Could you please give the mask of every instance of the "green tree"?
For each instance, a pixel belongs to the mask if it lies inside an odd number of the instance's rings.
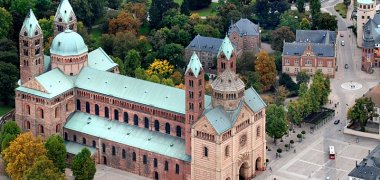
[[[87,0],[73,0],[70,2],[77,18],[81,21],[83,21],[85,25],[89,27],[92,25],[94,18],[94,12],[91,11],[91,3]]]
[[[1,62],[10,63],[16,67],[20,66],[19,65],[19,57],[17,48],[15,43],[11,40],[6,38],[2,38],[1,40],[0,38],[0,60]],[[0,78],[1,80],[1,76]],[[1,98],[1,94],[0,96]]]
[[[9,176],[13,179],[21,179],[25,172],[36,162],[39,157],[46,155],[46,151],[43,140],[39,138],[34,137],[31,132],[27,132],[22,134],[18,135],[16,139],[12,141],[9,147],[2,151],[2,156],[6,164],[6,171]]]
[[[53,135],[49,137],[45,143],[45,147],[47,151],[47,156],[54,164],[56,168],[63,173],[65,171],[66,163],[65,165],[66,155],[66,149],[63,138],[61,136],[55,135]]]
[[[252,87],[258,92],[262,92],[263,86],[260,81],[260,77],[258,73],[253,71],[247,71],[244,76],[246,78],[242,78],[246,81],[245,82],[247,88]]]
[[[145,80],[149,79],[148,78],[147,74],[146,74],[144,69],[140,67],[138,68],[136,68],[134,72],[135,77],[139,79]]]
[[[157,76],[159,75],[154,74],[147,78],[148,82],[149,81],[160,84],[161,83],[161,79]]]
[[[320,0],[310,0],[310,9],[313,21],[313,24],[315,19],[316,21],[319,17],[321,6],[321,4]]]
[[[118,68],[121,75],[126,75],[125,67],[124,63],[120,58],[111,56],[112,60],[117,64],[118,64]]]
[[[255,71],[259,74],[260,80],[263,86],[263,90],[267,90],[275,83],[276,79],[276,69],[274,61],[274,57],[269,55],[268,54],[266,51],[261,50],[257,55],[257,58],[255,62]]]
[[[302,116],[301,111],[302,107],[301,107],[299,102],[297,101],[293,101],[289,103],[287,108],[288,110],[287,115],[287,119],[293,124],[298,125],[300,124],[302,120]]]
[[[124,64],[126,75],[131,76],[133,77],[135,69],[141,67],[141,57],[139,52],[133,49],[129,51],[128,52],[125,58],[124,63]]]
[[[55,11],[55,7],[53,5],[52,0],[38,0],[36,4],[36,13],[37,17],[42,17],[46,18],[51,16],[54,15]]]
[[[0,39],[1,39],[8,36],[11,28],[12,28],[12,18],[11,14],[5,9],[6,8],[0,7]]]
[[[347,7],[351,4],[351,0],[343,0],[344,5]]]
[[[283,26],[287,26],[293,31],[291,32],[296,32],[297,29],[299,29],[300,19],[300,13],[296,12],[298,11],[289,10],[285,12],[280,16],[280,27]]]
[[[299,28],[303,30],[310,30],[311,29],[311,25],[310,21],[306,18],[302,18],[301,22],[300,23]]]
[[[182,15],[183,14],[189,16],[190,14],[189,0],[184,0],[181,5],[180,10]]]
[[[93,179],[96,171],[95,163],[92,159],[91,156],[91,152],[87,148],[83,148],[74,158],[72,164],[72,170],[76,180],[84,180]]]
[[[237,59],[236,67],[236,71],[243,73],[241,72],[251,71],[255,69],[254,67],[255,61],[256,58],[254,53],[252,52],[243,52],[240,58]]]
[[[54,16],[50,16],[50,18],[48,19],[45,18],[41,19],[38,20],[40,26],[43,32],[44,40],[44,47],[45,49],[49,49],[51,45],[51,43],[53,39],[54,27]]]
[[[170,62],[169,63],[173,65],[177,68],[183,68],[185,64],[184,59],[184,48],[182,45],[173,43],[169,43],[171,44],[167,44],[161,47],[158,52],[158,58],[161,59],[166,59]]]
[[[295,40],[295,36],[294,34],[289,27],[285,26],[283,26],[278,28],[272,32],[271,45],[271,46],[274,50],[281,51],[282,51],[283,46],[285,40],[287,42],[292,42]]]
[[[211,0],[192,0],[190,1],[189,2],[189,8],[192,10],[198,10],[203,8],[207,8],[211,3]]]
[[[288,90],[293,92],[297,92],[299,88],[298,86],[292,79],[288,74],[284,73],[282,73],[279,78],[279,85],[284,85]]]
[[[173,80],[169,78],[165,79],[164,77],[161,81],[161,85],[162,84],[173,87],[175,86]]]
[[[287,122],[286,119],[286,115],[284,107],[282,105],[278,106],[274,104],[272,104],[268,106],[266,112],[266,131],[270,137],[271,137],[275,140],[273,141],[276,142],[276,139],[282,138],[285,133],[287,132],[288,128]]]
[[[15,13],[22,17],[27,15],[26,14],[28,13],[29,9],[31,9],[35,10],[35,7],[37,3],[37,0],[12,0],[11,2],[10,11],[13,13]]]
[[[287,96],[289,95],[289,91],[283,86],[279,86],[276,90],[275,101],[277,105],[283,105]]]
[[[296,5],[298,12],[303,13],[305,12],[305,6],[304,8],[305,4],[305,0],[296,0]]]
[[[19,72],[16,67],[13,64],[2,62],[0,60],[0,102],[4,102],[6,104],[11,105],[15,102],[14,101],[15,90],[18,78]]]
[[[317,29],[320,29],[334,31],[337,29],[337,21],[336,16],[332,15],[331,15],[328,13],[321,13],[318,18],[318,19],[313,20],[313,27]]]
[[[170,9],[175,7],[178,6],[173,0],[153,0],[149,10],[149,19],[150,27],[153,29],[155,29],[160,26],[159,25],[163,18],[165,12],[166,12]]]
[[[21,133],[21,129],[18,126],[15,121],[7,121],[2,127],[0,133],[0,137],[1,149],[2,151],[8,147],[10,142],[15,139],[17,135]]]
[[[215,28],[207,24],[197,24],[194,28],[194,33],[197,34],[204,36],[214,37],[217,38],[221,37],[221,35],[218,29]]]
[[[307,71],[303,70],[297,74],[296,77],[297,84],[299,85],[303,83],[304,83],[308,84],[310,79],[310,76],[305,72]]]
[[[43,180],[64,180],[66,179],[64,174],[57,169],[54,165],[54,163],[45,156],[40,156],[36,161],[24,174],[22,178],[24,180],[36,179]]]
[[[306,83],[304,81],[302,84],[301,82],[299,89],[298,94],[300,98],[304,97],[304,96],[307,92],[308,91],[308,87]]]
[[[379,116],[376,112],[374,108],[375,105],[371,99],[367,97],[363,97],[355,100],[355,105],[348,110],[347,115],[348,119],[352,120],[351,121],[351,123],[358,123],[360,124],[361,130],[363,133],[365,131],[365,127],[369,119],[373,119],[373,117],[377,117]]]

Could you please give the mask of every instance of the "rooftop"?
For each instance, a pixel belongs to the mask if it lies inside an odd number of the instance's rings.
[[[85,145],[73,142],[65,141],[64,143],[66,147],[66,151],[71,154],[76,155],[84,148],[86,148],[90,150],[91,154],[91,156],[95,154],[96,152],[96,148],[88,146],[85,146]]]
[[[247,35],[250,36],[254,35],[257,36],[259,35],[259,26],[255,24],[249,20],[245,18],[241,18],[240,20],[235,23],[229,26],[228,34],[229,36],[232,32],[236,32],[241,36]]]
[[[296,30],[296,42],[304,42],[317,43],[330,44],[334,44],[336,41],[336,34],[334,31],[322,30]]]
[[[367,180],[379,180],[380,178],[380,145],[379,145],[373,150],[372,150],[366,158],[363,158],[363,161],[362,161],[358,164],[356,166],[348,175],[350,177],[354,177]]]
[[[363,4],[372,4],[375,2],[372,0],[359,0],[356,2]]]
[[[223,53],[226,57],[228,61],[231,57],[234,50],[234,48],[229,38],[228,37],[227,35],[223,40],[223,41],[220,47],[218,53],[218,57],[219,55],[219,54],[223,52]]]
[[[99,47],[88,54],[88,66],[93,68],[96,69],[104,71],[109,71],[113,69],[114,67],[118,66],[106,53],[101,47]]]
[[[378,85],[377,85],[369,89],[369,91],[368,91],[363,95],[366,97],[372,98],[370,99],[374,102],[375,106],[375,107],[379,107],[380,109],[380,84]]]
[[[301,56],[304,52],[308,45],[311,45],[311,48],[315,55],[321,57],[335,57],[335,49],[334,44],[329,44],[309,43],[291,42],[293,43],[284,42],[283,50],[282,55],[299,56]]]
[[[60,33],[54,38],[50,49],[50,53],[62,56],[71,56],[80,55],[89,51],[82,37],[77,32],[67,29],[65,31]]]
[[[189,70],[191,70],[195,76],[196,77],[198,76],[201,69],[202,69],[202,65],[196,53],[194,51],[191,57],[187,67],[186,72]]]
[[[35,35],[36,28],[41,29],[37,20],[32,10],[33,9],[30,9],[23,23],[22,30],[21,29],[20,34],[24,34],[24,32],[26,32],[28,37],[34,37]],[[24,29],[25,27],[25,31],[21,31]]]
[[[81,112],[75,112],[69,117],[67,122],[64,127],[64,128],[97,137],[111,141],[123,144],[155,153],[189,162],[191,161],[191,157],[185,154],[185,140],[181,138],[154,131],[149,130],[144,128],[141,128],[117,121],[107,119],[97,116]]]
[[[200,51],[211,52],[215,54],[219,52],[218,51],[223,41],[223,39],[208,37],[197,35],[190,43],[186,48],[187,49],[196,50]]]
[[[73,11],[72,7],[69,2],[68,0],[62,0],[59,5],[57,9],[57,11],[55,15],[55,18],[60,17],[61,17],[63,21],[67,23],[68,22],[70,21],[70,15],[73,15],[75,18],[75,15]]]
[[[238,75],[234,73],[229,69],[226,69],[221,75],[217,77],[218,78],[211,83],[212,89],[219,91],[230,91],[228,92],[235,91],[239,91],[244,90],[245,86],[244,82],[240,79]]]

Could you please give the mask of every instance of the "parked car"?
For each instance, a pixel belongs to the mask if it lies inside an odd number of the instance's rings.
[[[342,33],[340,33],[340,37],[344,37],[344,34]]]
[[[348,64],[345,64],[345,69],[348,69]]]
[[[345,45],[344,41],[341,41],[341,45],[344,46]]]
[[[338,119],[334,121],[335,126],[336,125],[340,123],[340,120]]]

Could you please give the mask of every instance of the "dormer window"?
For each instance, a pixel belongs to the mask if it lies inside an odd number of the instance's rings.
[[[59,18],[58,21],[61,22],[62,22],[62,18]]]
[[[72,16],[70,16],[69,21],[72,21],[73,20]]]
[[[27,36],[28,35],[26,31],[24,32],[24,36]]]
[[[36,35],[38,35],[38,31],[36,29],[35,34]]]

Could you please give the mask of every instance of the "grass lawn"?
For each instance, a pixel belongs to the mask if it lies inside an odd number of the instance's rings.
[[[96,28],[92,28],[89,32],[89,33],[91,40],[97,44],[98,44],[99,40],[102,35],[102,33],[100,27]]]
[[[343,3],[339,3],[334,7],[337,12],[343,17],[341,18],[346,18],[347,12],[347,8]]]
[[[11,110],[12,110],[12,107],[3,105],[0,105],[0,116],[2,116]]]
[[[213,3],[215,2],[211,3],[209,7],[207,8],[202,9],[200,10],[192,11],[192,13],[197,13],[201,16],[205,16],[212,15],[216,14],[216,12],[212,12],[212,9],[218,5],[218,3]]]

